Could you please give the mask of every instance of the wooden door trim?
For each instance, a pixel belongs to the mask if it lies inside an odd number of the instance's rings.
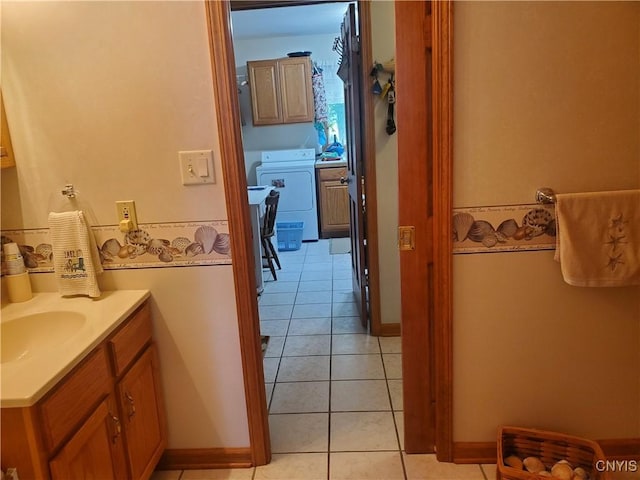
[[[365,218],[365,230],[367,241],[366,251],[368,270],[369,307],[370,334],[376,336],[383,336],[383,327],[381,322],[379,252],[377,195],[376,176],[376,155],[374,109],[373,95],[367,94],[366,86],[370,83],[369,66],[373,65],[370,1],[358,0],[358,9],[361,57],[362,65],[362,82],[363,88],[362,93],[364,97],[362,116],[363,120],[362,133],[364,137],[362,152],[364,159],[363,165],[365,178],[364,189],[366,205]]]
[[[241,122],[238,102],[232,39],[230,25],[230,4],[226,1],[209,0],[205,1],[217,123],[230,234],[231,250],[233,254],[233,269],[240,345],[244,382],[250,446],[252,464],[256,466],[270,463],[271,451],[261,346],[255,275],[248,273],[254,271],[251,225],[246,188],[246,175],[240,126]]]
[[[432,206],[427,186],[431,176],[429,165],[432,160],[430,150],[431,115],[428,103],[431,96],[427,90],[431,74],[427,56],[428,22],[427,11],[429,2],[395,2],[396,26],[396,71],[397,107],[396,114],[398,145],[399,224],[414,227],[416,248],[400,251],[401,289],[401,313],[404,421],[405,427],[405,449],[407,453],[429,453],[434,451],[435,441],[435,425],[433,421],[432,402],[434,388],[431,369],[433,348],[430,327],[432,316],[429,306],[433,302],[427,267],[430,262],[432,245],[427,212]]]
[[[433,152],[434,156],[433,169],[434,186],[433,191],[438,193],[433,195],[434,287],[435,394],[436,400],[436,448],[438,461],[453,461],[453,316],[452,237],[453,185],[453,0],[432,1],[432,27],[433,95],[434,100],[433,117]]]
[[[427,299],[426,302],[402,302],[403,387],[404,395],[405,448],[408,453],[423,453],[435,450],[439,461],[453,462],[452,362],[452,241],[451,232],[453,143],[452,52],[452,1],[445,0],[430,2],[396,2],[396,65],[398,93],[398,108],[397,112],[399,181],[403,191],[410,189],[412,202],[401,202],[399,217],[400,225],[415,225],[416,250],[400,252],[403,281],[403,299]],[[415,179],[431,180],[432,190],[414,183]],[[410,282],[404,281],[407,272],[411,278]],[[428,210],[433,218],[429,222]]]

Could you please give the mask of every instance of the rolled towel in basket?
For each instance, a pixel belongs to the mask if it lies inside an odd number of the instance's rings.
[[[99,297],[101,293],[97,280],[97,275],[103,272],[94,235],[85,219],[85,215],[81,210],[61,213],[49,213],[49,219],[50,235],[52,244],[54,269],[60,295],[87,295],[91,297]]]
[[[640,189],[619,191],[567,194],[556,194],[556,220],[558,229],[555,259],[560,262],[564,280],[571,285],[598,287],[640,285]]]

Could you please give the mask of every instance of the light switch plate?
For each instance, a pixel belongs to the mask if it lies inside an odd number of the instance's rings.
[[[213,159],[212,150],[200,150],[198,151],[183,151],[179,152],[179,160],[181,177],[183,185],[190,185],[211,184],[215,183],[215,175],[213,165]]]

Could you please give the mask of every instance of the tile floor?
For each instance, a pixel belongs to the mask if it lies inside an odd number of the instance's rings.
[[[277,282],[265,269],[265,289],[259,300],[261,333],[270,337],[264,360],[264,367],[273,458],[269,465],[255,468],[230,470],[195,470],[155,472],[153,480],[227,479],[332,480],[401,479],[482,480],[495,478],[494,466],[439,464],[433,455],[406,455],[403,451],[402,383],[400,338],[379,338],[368,336],[360,323],[351,292],[350,254],[330,254],[330,240],[304,243],[299,251],[279,252],[282,269],[277,271]]]
[[[328,239],[314,243],[304,243],[299,251],[278,253],[282,266],[276,282],[265,269],[265,290],[258,300],[262,334],[270,337],[264,360],[264,367],[273,458],[269,465],[249,469],[211,470],[157,471],[151,480],[203,480],[226,479],[268,480],[415,480],[490,480],[496,478],[495,465],[458,465],[438,462],[433,455],[406,455],[403,450],[403,424],[401,350],[400,338],[369,337],[360,324],[355,304],[352,300],[350,254],[330,255]]]

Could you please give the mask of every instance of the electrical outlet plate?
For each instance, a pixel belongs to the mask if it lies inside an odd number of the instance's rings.
[[[198,151],[183,151],[179,152],[179,160],[181,176],[183,185],[190,185],[211,184],[215,183],[215,175],[213,165],[213,159],[212,150],[200,150]]]
[[[136,230],[138,229],[137,216],[135,206],[135,202],[131,200],[126,201],[116,201],[116,204],[118,216],[119,227],[122,232],[126,232]]]

